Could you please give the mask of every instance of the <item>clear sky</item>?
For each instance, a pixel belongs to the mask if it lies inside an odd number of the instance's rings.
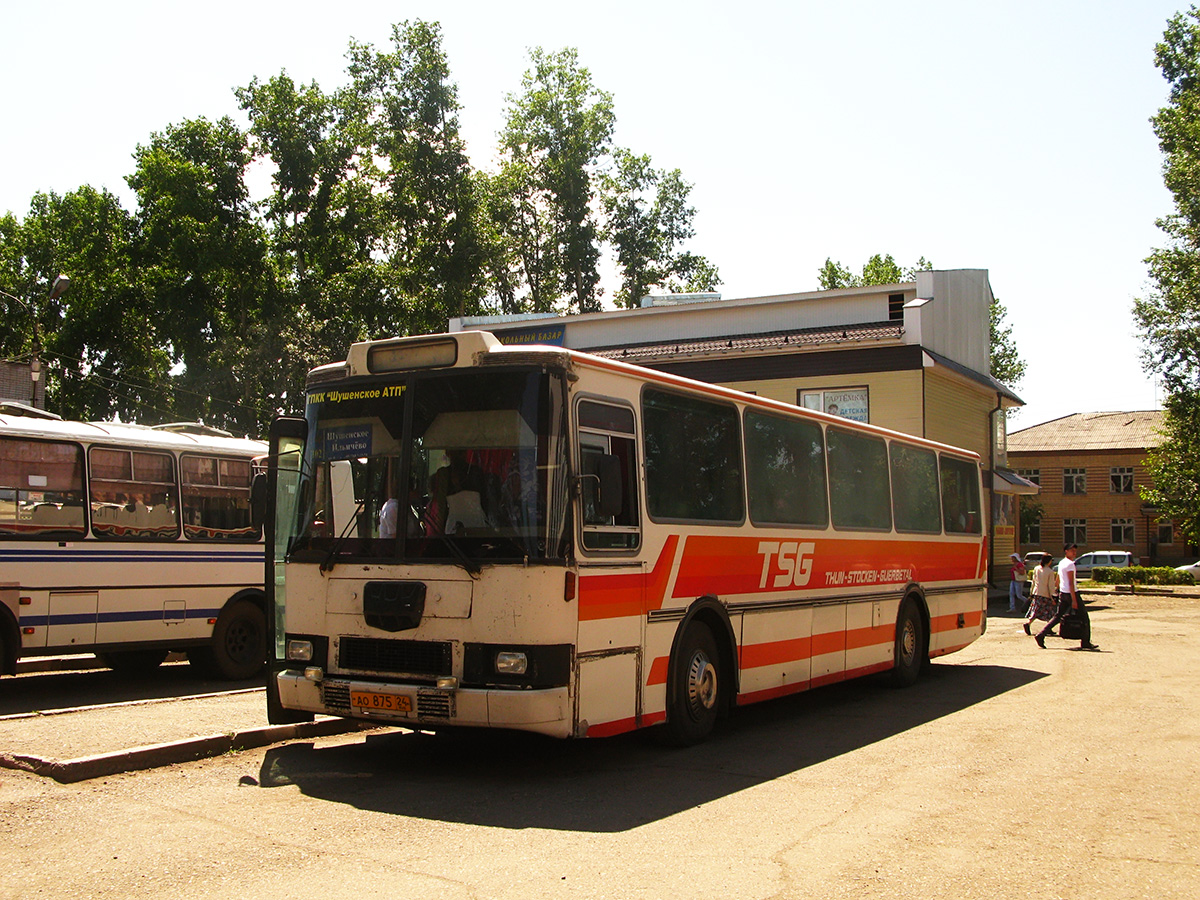
[[[461,123],[475,165],[491,167],[506,94],[518,90],[530,47],[575,47],[598,87],[614,94],[617,144],[651,155],[658,167],[679,168],[694,187],[697,235],[689,246],[721,267],[723,296],[740,297],[818,289],[817,273],[827,256],[856,269],[873,253],[890,253],[904,266],[923,256],[939,268],[986,268],[1030,371],[1016,391],[1028,403],[1009,426],[1013,430],[1079,411],[1155,409],[1162,399],[1141,367],[1130,304],[1147,290],[1145,256],[1163,241],[1154,220],[1170,211],[1158,147],[1147,120],[1166,99],[1166,85],[1153,63],[1153,47],[1183,0],[996,0],[990,4],[948,0],[834,2],[830,0],[639,2],[357,0],[347,4],[250,0],[181,4],[142,0],[7,4],[0,50],[4,116],[0,142],[0,210],[24,216],[34,191],[68,192],[84,184],[108,188],[134,208],[124,179],[133,169],[131,153],[155,131],[186,118],[240,116],[232,89],[285,70],[301,83],[315,80],[327,91],[342,83],[349,39],[387,47],[393,22],[420,18],[439,22],[462,108]]]

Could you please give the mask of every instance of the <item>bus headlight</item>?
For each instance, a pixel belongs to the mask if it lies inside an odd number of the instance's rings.
[[[293,639],[287,641],[287,658],[289,661],[308,662],[313,659],[313,645],[311,641]]]
[[[518,675],[524,675],[528,668],[528,659],[526,653],[513,651],[498,651],[495,658],[495,670],[497,674]]]

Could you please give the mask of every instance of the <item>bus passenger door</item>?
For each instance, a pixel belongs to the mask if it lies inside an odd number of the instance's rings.
[[[64,647],[93,645],[96,641],[98,612],[98,592],[50,592],[46,633],[46,647]]]

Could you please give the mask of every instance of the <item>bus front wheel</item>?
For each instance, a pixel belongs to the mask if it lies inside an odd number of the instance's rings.
[[[266,622],[264,614],[258,605],[249,600],[239,600],[227,605],[220,614],[214,628],[210,645],[189,651],[189,661],[206,673],[228,680],[246,680],[260,673],[264,667],[266,655]]]
[[[680,746],[689,746],[704,740],[713,730],[719,713],[721,693],[724,688],[719,655],[715,639],[707,625],[692,621],[684,634],[673,662],[672,683],[668,699],[667,720],[664,727],[670,743]]]
[[[896,626],[894,658],[894,667],[892,671],[892,682],[899,687],[907,687],[913,685],[917,680],[927,657],[927,637],[923,620],[916,602],[911,598],[906,598],[902,603]]]

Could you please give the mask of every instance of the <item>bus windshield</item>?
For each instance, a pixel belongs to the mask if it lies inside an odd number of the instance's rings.
[[[328,566],[352,557],[453,562],[473,568],[476,562],[564,559],[568,499],[561,381],[540,370],[473,370],[464,373],[412,376],[401,382],[363,382],[315,389],[308,395],[308,438],[290,554],[293,559],[320,557]]]

